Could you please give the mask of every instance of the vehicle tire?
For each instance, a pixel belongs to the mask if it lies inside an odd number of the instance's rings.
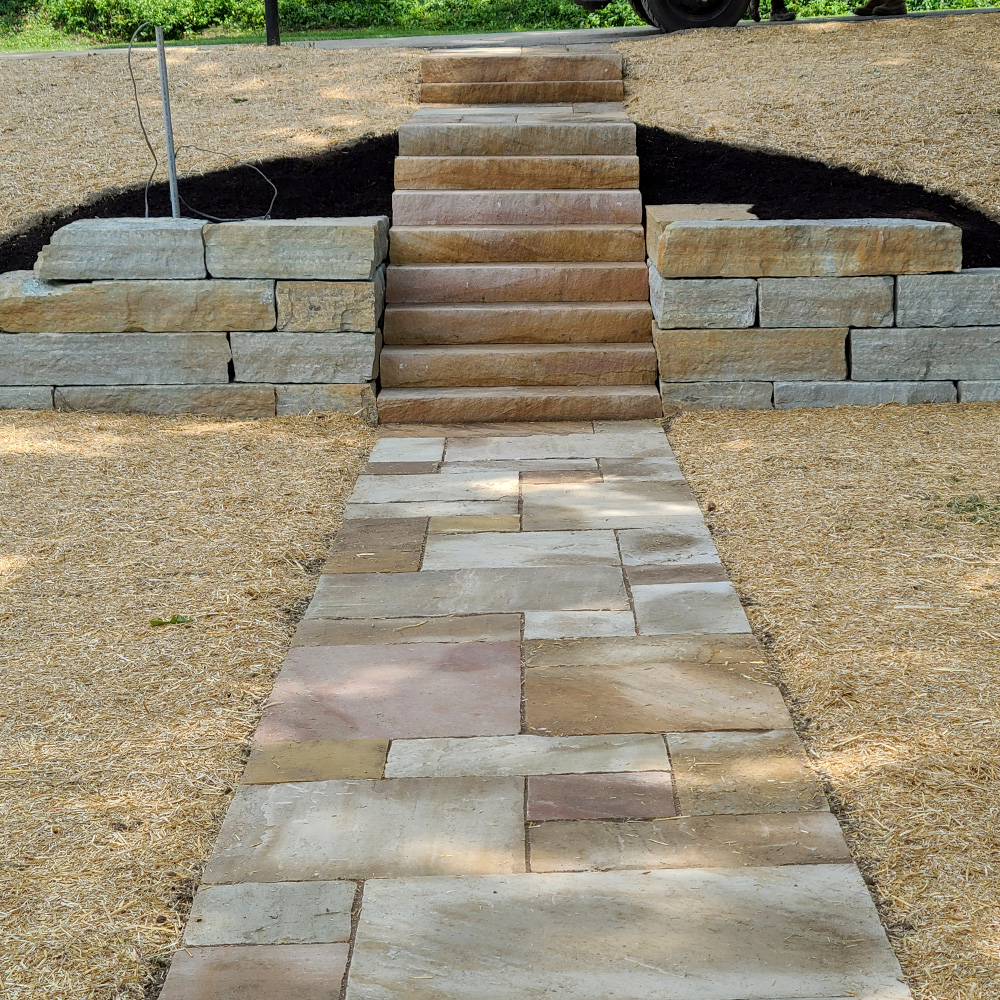
[[[654,25],[652,18],[646,10],[642,0],[629,0],[629,4],[636,15],[647,24]]]
[[[653,23],[665,31],[671,31],[702,27],[732,26],[737,24],[745,14],[749,6],[749,0],[635,0],[644,6]]]

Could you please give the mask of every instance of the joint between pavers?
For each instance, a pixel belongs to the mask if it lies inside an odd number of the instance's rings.
[[[348,954],[345,965],[345,970],[337,1000],[346,1000],[346,996],[352,960],[354,952],[363,902],[363,896],[365,884],[365,880],[358,880],[356,884],[356,890],[351,912],[351,927],[348,945]]]

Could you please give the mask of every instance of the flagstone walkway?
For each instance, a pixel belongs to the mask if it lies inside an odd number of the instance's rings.
[[[575,1000],[742,1000],[909,997],[873,904],[807,762],[785,707],[661,428],[652,422],[395,428],[382,435],[355,490],[313,599],[264,712],[244,778],[229,811],[162,995],[165,1000],[337,1000],[501,1000],[563,996]]]

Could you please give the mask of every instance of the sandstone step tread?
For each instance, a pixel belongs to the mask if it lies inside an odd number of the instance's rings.
[[[639,190],[516,190],[499,192],[492,190],[445,190],[430,191],[395,191],[392,196],[393,218],[395,226],[450,226],[622,224],[642,224],[642,198]]]
[[[422,155],[632,155],[636,155],[636,129],[634,124],[625,120],[589,121],[581,116],[581,120],[539,120],[524,122],[466,122],[410,121],[398,127],[399,155],[411,156]]]
[[[421,61],[421,82],[426,83],[536,81],[622,80],[622,57],[610,49],[609,51],[583,54],[538,54],[504,53],[490,54],[438,53],[425,55]]]
[[[621,190],[639,187],[639,162],[636,156],[554,156],[443,156],[397,157],[395,161],[395,191],[416,190],[549,190],[602,189]]]
[[[613,80],[582,80],[578,81],[544,80],[534,81],[512,80],[501,82],[459,82],[421,83],[420,88],[420,101],[428,103],[472,104],[503,104],[511,102],[567,102],[620,101],[624,99],[624,84],[621,79]]]

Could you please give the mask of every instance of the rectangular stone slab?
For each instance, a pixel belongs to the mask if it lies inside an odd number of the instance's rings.
[[[58,386],[54,392],[54,408],[63,411],[83,411],[113,413],[144,413],[158,415],[186,413],[232,419],[269,417],[275,415],[275,391],[272,385],[226,384],[192,385],[78,386]]]
[[[377,425],[377,411],[373,382],[366,381],[359,383],[327,384],[279,384],[275,386],[276,400],[276,412],[278,416],[298,414],[331,412],[352,414],[371,425]]]
[[[206,225],[204,231],[208,272],[216,277],[321,280],[371,280],[386,256],[388,219],[384,216],[349,218],[313,218],[290,220],[260,220]]]
[[[622,436],[588,433],[537,433],[528,437],[495,435],[480,439],[472,438],[455,439],[449,442],[446,465],[453,462],[484,461],[515,461],[594,458],[659,458],[672,456],[663,429],[651,432],[647,426],[636,424],[637,429]]]
[[[639,190],[604,190],[552,190],[499,192],[494,190],[434,191],[394,191],[393,200],[393,226],[476,225],[609,224],[615,223],[642,224],[642,204]]]
[[[508,80],[533,81],[577,81],[622,80],[622,57],[611,50],[582,53],[538,54],[528,50],[514,49],[485,54],[468,54],[461,52],[430,53],[421,58],[421,83],[503,82]]]
[[[516,514],[495,514],[474,515],[434,516],[429,519],[429,534],[461,533],[470,532],[518,532],[520,528],[520,516]]]
[[[343,779],[382,778],[389,742],[385,739],[363,739],[359,740],[321,740],[297,742],[255,743],[242,778],[243,784],[266,784]]]
[[[254,739],[259,743],[457,736],[509,735],[520,731],[520,656],[518,642],[419,643],[378,646],[296,646],[291,649],[280,672]]]
[[[711,732],[668,734],[667,741],[674,772],[674,783],[680,812],[685,815],[739,814],[758,814],[776,812],[804,812],[828,807],[815,775],[809,766],[797,733],[790,729],[758,733]]]
[[[737,328],[754,326],[757,312],[757,281],[752,279],[663,279],[650,263],[650,298],[655,322],[660,329],[681,328]]]
[[[397,520],[348,521],[343,525],[334,538],[322,573],[357,573],[415,571],[419,569],[427,528],[427,518],[402,518]],[[401,568],[400,563],[405,563],[406,569]]]
[[[81,219],[57,229],[39,255],[36,265],[36,273],[43,281],[87,281],[99,279],[198,279],[206,277],[205,254],[202,232],[205,224],[203,220],[163,218]]]
[[[511,873],[524,871],[523,778],[459,778],[338,781],[277,785],[241,785],[237,790],[202,878],[209,884],[241,882],[251,878],[261,882],[322,880],[344,878],[397,878],[412,875]]]
[[[0,387],[0,409],[53,409],[53,388],[48,386],[13,386],[11,387]]]
[[[663,381],[660,386],[661,396],[664,408],[677,407],[688,409],[737,409],[741,410],[772,409],[774,386],[771,381],[715,381],[671,382]],[[830,385],[845,383],[824,383]],[[788,385],[797,383],[783,383]]]
[[[664,228],[674,222],[684,220],[732,221],[757,219],[751,210],[754,206],[750,204],[707,204],[691,204],[645,205],[647,250],[647,256],[654,262],[657,258],[657,247]]]
[[[529,611],[524,613],[524,639],[558,639],[591,636],[630,636],[635,634],[635,620],[631,611]]]
[[[390,259],[394,265],[506,262],[617,262],[642,261],[644,252],[642,226],[620,224],[588,225],[552,224],[548,225],[472,226],[393,226],[390,235]]]
[[[851,331],[850,344],[852,364],[852,379],[864,381],[880,381],[976,379],[982,380],[1000,378],[1000,327],[964,327],[942,328],[928,328],[860,329]]]
[[[528,829],[531,864],[533,872],[673,868],[736,868],[778,865],[846,863],[851,859],[836,818],[827,812],[789,813],[728,816],[684,816],[682,803],[678,819],[621,823],[593,822],[552,822]]]
[[[411,121],[399,126],[399,156],[441,155],[475,156],[506,155],[636,155],[636,128],[631,122],[541,122],[520,124],[450,123]]]
[[[42,281],[31,271],[15,271],[0,275],[0,331],[32,333],[201,332],[243,330],[272,330],[275,325],[274,281],[193,281],[173,280],[99,281],[88,283],[49,283]]]
[[[41,381],[57,385],[144,385],[228,383],[229,343],[223,333],[175,333],[143,334],[103,333],[81,334],[38,333],[0,335],[0,384],[31,385]]]
[[[958,402],[980,402],[1000,400],[1000,380],[967,380],[957,382]]]
[[[518,497],[519,483],[517,474],[498,470],[494,472],[440,473],[408,475],[359,476],[351,497],[352,504],[382,504],[394,502],[499,500]]]
[[[901,327],[951,327],[1000,325],[1000,268],[979,268],[964,270],[951,274],[912,276],[901,276],[897,281],[897,325]],[[875,324],[857,324],[867,326]]]
[[[345,519],[395,519],[408,517],[463,516],[516,515],[517,507],[517,495],[511,495],[498,500],[481,500],[477,499],[455,500],[438,500],[386,501],[375,504],[349,502],[344,512]]]
[[[378,373],[378,336],[370,333],[332,332],[241,332],[230,333],[230,339],[236,381],[244,382],[309,383],[334,383],[357,384],[375,377]]]
[[[603,772],[662,771],[671,767],[662,737],[642,734],[638,735],[553,737],[524,734],[502,737],[485,737],[469,739],[443,739],[393,740],[386,766],[386,778],[412,778],[470,776],[499,776],[541,774],[573,774]]]
[[[955,385],[952,381],[814,382],[779,382],[774,383],[774,407],[781,409],[839,406],[843,405],[876,406],[894,402],[907,404],[955,402],[957,398]]]
[[[671,776],[666,770],[632,773],[558,774],[527,777],[526,817],[529,822],[552,820],[622,819],[652,819],[676,815]]]
[[[848,332],[847,328],[814,329],[717,329],[661,330],[654,326],[653,338],[659,361],[660,376],[663,382],[805,380],[832,380],[845,378],[847,373],[845,344]]]
[[[335,331],[376,332],[384,306],[385,284],[385,268],[378,268],[373,281],[280,281],[276,283],[277,313],[277,329],[283,330],[328,332]]]
[[[649,295],[647,267],[640,261],[620,263],[511,263],[491,265],[473,264],[390,266],[387,270],[387,301],[391,303],[492,302],[648,302]]]
[[[376,443],[369,458],[371,462],[424,461],[439,462],[444,458],[445,437],[417,437],[395,438],[381,437]]]
[[[789,729],[790,716],[778,689],[768,682],[762,650],[751,635],[714,635],[697,636],[627,637],[525,642],[524,649],[524,689],[526,730],[554,735],[676,731]]]
[[[596,189],[620,189],[637,188],[639,180],[639,162],[636,156],[586,155],[580,156],[443,156],[397,157],[394,164],[396,190],[453,190],[470,189],[487,190]]]
[[[189,947],[227,945],[278,945],[347,942],[351,935],[351,915],[357,888],[351,881],[251,883],[202,887],[195,897],[185,929],[184,944]]]
[[[636,480],[582,484],[522,484],[522,526],[525,531],[608,529],[655,527],[679,518],[684,521],[701,518],[700,510],[686,483],[677,481],[665,482]]]
[[[917,220],[865,219],[847,220],[738,221],[734,222],[678,221],[665,228],[659,242],[655,264],[662,277],[769,277],[886,275],[960,270],[961,266],[961,229],[950,224]]]
[[[552,101],[577,102],[595,102],[622,101],[624,97],[624,82],[620,80],[573,81],[523,81],[456,83],[422,83],[419,88],[420,100],[424,102],[434,102],[475,105],[493,105],[502,106],[510,102]]]
[[[300,622],[293,638],[293,646],[386,645],[419,642],[462,643],[499,642],[518,642],[520,638],[520,616],[516,614],[486,614],[463,616],[391,618],[345,620],[307,619]]]
[[[760,325],[764,327],[790,328],[817,327],[885,327],[894,325],[894,304],[895,282],[892,276],[843,278],[763,278],[758,282]]]
[[[483,532],[474,534],[436,535],[427,539],[423,566],[425,570],[445,570],[496,567],[531,566],[587,566],[594,565],[619,566],[620,560],[615,533],[609,530],[581,532],[569,531],[498,533]]]
[[[864,996],[901,1000],[909,995],[867,890],[854,865],[814,865],[726,871],[603,872],[502,877],[383,880],[368,882],[348,980],[346,1000],[498,1000],[545,995],[583,1000],[722,1000]]]
[[[630,578],[638,630],[640,634],[688,634],[702,632],[742,633],[752,631],[735,589],[731,582],[710,582],[639,584]]]

